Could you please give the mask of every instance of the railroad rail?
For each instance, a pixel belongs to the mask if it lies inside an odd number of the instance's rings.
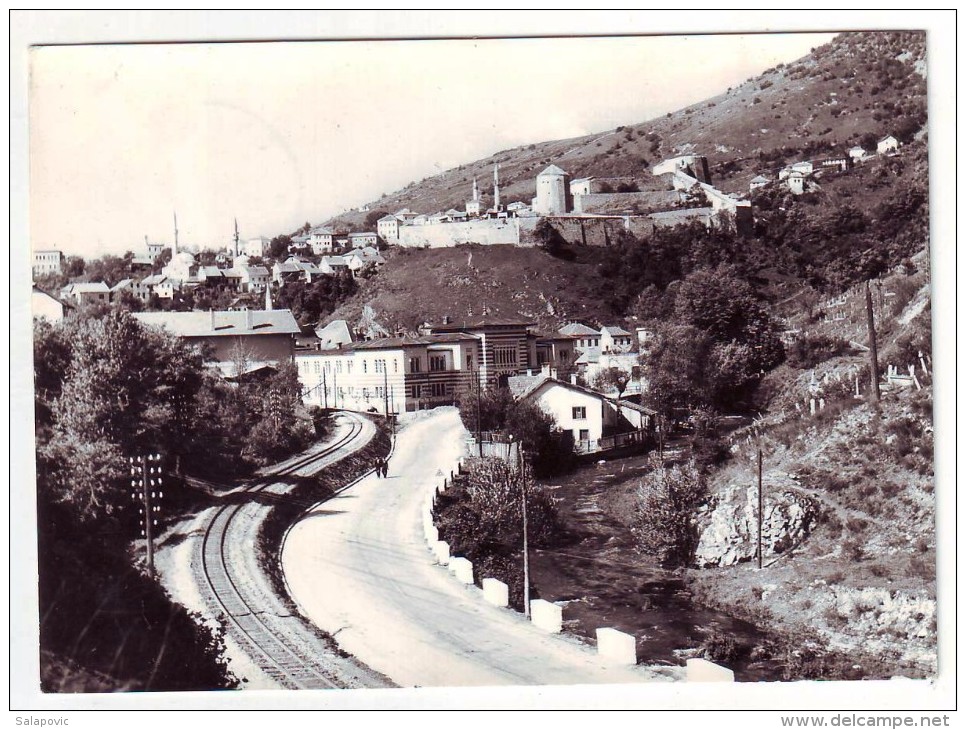
[[[246,594],[245,587],[232,571],[226,558],[226,540],[232,521],[247,502],[222,506],[210,522],[204,536],[202,547],[202,571],[212,594],[233,628],[231,635],[265,674],[287,689],[306,689],[339,688],[343,686],[334,681],[323,665],[295,641],[288,641],[270,626],[264,617],[265,611],[256,596]],[[356,440],[363,432],[363,420],[355,414],[344,414],[350,422],[349,431],[337,441],[324,449],[288,463],[283,468],[269,474],[244,489],[244,494],[254,495],[263,492],[280,477],[287,476],[327,459]]]

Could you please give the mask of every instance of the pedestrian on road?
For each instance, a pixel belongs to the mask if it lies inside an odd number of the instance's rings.
[[[375,465],[375,472],[377,477],[381,478],[383,474],[383,461],[381,458],[377,458]]]
[[[381,460],[382,477],[387,479],[388,475],[388,461],[384,459]]]

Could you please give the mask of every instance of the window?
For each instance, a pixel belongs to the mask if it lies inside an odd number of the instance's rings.
[[[579,432],[579,441],[589,441],[589,429],[581,429]]]
[[[342,361],[338,361],[336,365],[336,372],[340,375],[343,371],[343,365]]]
[[[586,420],[586,407],[578,407],[574,406],[576,407],[572,407],[572,420]]]
[[[413,395],[411,396],[415,399],[418,399],[421,394],[421,386],[417,384],[412,386],[412,391]]]
[[[494,364],[498,366],[515,366],[517,362],[517,353],[514,348],[504,347],[494,348]]]
[[[419,357],[411,357],[409,362],[409,366],[410,372],[415,373],[421,372],[421,365]]]
[[[364,359],[362,362],[363,370],[364,375],[367,371],[367,363]]]
[[[383,361],[378,359],[376,360],[375,361],[375,372],[378,373],[382,373],[383,371]]]
[[[314,372],[317,376],[320,372],[320,365],[317,361],[314,365]]]
[[[398,362],[399,361],[395,360],[393,362],[393,371],[394,373],[398,373]]]
[[[441,371],[446,370],[446,360],[445,355],[429,355],[429,365],[430,371]]]

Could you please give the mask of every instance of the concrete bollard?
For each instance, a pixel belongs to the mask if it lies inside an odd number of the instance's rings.
[[[637,665],[637,658],[636,640],[633,635],[611,628],[597,628],[596,633],[598,654],[619,664]]]
[[[686,681],[691,682],[734,682],[734,672],[727,668],[701,658],[687,659],[686,677]]]
[[[457,580],[465,584],[469,585],[474,583],[473,568],[471,561],[462,557],[450,558],[449,564],[449,568],[454,574]]]
[[[434,543],[434,552],[436,559],[439,564],[444,566],[448,564],[450,557],[448,541],[438,541]]]
[[[534,625],[551,633],[559,633],[562,629],[562,607],[541,599],[537,599],[530,602],[530,606],[531,620]]]
[[[509,606],[509,593],[507,584],[496,579],[490,578],[484,578],[482,582],[484,600],[496,606],[505,607]]]

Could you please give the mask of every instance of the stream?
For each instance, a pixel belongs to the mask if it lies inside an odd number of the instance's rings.
[[[744,658],[728,663],[738,681],[780,681],[781,665],[771,658],[748,659],[765,653],[753,651],[762,645],[766,635],[750,623],[694,603],[684,580],[661,568],[654,560],[637,552],[630,529],[607,513],[601,503],[613,498],[612,487],[644,473],[650,468],[646,455],[583,466],[573,474],[543,482],[558,499],[558,512],[568,535],[559,547],[531,551],[531,582],[541,598],[563,605],[564,630],[593,641],[597,627],[612,627],[636,636],[639,663],[678,665],[712,632],[732,637]]]

